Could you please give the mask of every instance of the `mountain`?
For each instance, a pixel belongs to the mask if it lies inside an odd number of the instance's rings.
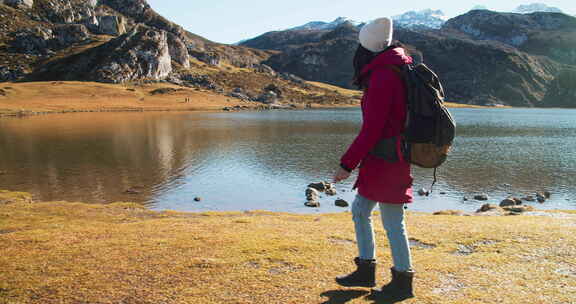
[[[448,19],[441,10],[425,9],[427,10],[416,11],[412,11],[399,15],[392,17],[396,24],[400,26],[410,28],[425,27],[437,29],[442,27],[442,26]]]
[[[294,30],[298,31],[303,30],[328,30],[333,29],[339,26],[344,23],[349,23],[355,25],[359,25],[362,23],[347,18],[345,17],[339,17],[334,20],[335,21],[330,22],[316,21],[310,22],[304,25],[288,29],[289,30]]]
[[[504,104],[516,106],[559,106],[576,107],[575,86],[570,82],[574,79],[576,68],[576,18],[560,13],[543,13],[523,14],[501,13],[484,10],[476,10],[449,20],[440,29],[395,27],[395,37],[407,44],[414,57],[425,62],[437,72],[445,84],[448,100],[473,104]],[[352,67],[351,63],[357,44],[358,27],[348,24],[344,24],[332,30],[284,31],[267,33],[246,43],[264,49],[272,49],[278,51],[263,62],[277,70],[289,72],[306,79],[325,82],[351,88]]]
[[[293,103],[326,102],[350,103],[350,96],[343,96],[333,90],[310,85],[294,75],[275,71],[262,63],[275,53],[246,47],[220,44],[194,34],[156,13],[145,0],[0,0],[0,81],[91,81],[113,83],[171,82],[178,85],[192,87],[247,100],[268,102],[277,100]],[[320,101],[319,96],[326,96]]]
[[[532,3],[534,4],[521,5],[517,7],[514,11],[516,13],[528,14],[538,12],[549,12],[558,13],[562,13],[564,12],[560,9],[555,7],[551,7],[545,4],[541,3]]]

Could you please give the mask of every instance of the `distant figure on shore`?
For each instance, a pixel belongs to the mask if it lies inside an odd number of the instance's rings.
[[[403,81],[393,69],[412,62],[401,43],[392,41],[393,33],[392,19],[380,18],[365,25],[361,30],[359,36],[360,44],[356,52],[353,63],[355,71],[354,84],[365,91],[362,100],[362,115],[363,121],[361,131],[341,159],[341,164],[334,176],[334,182],[339,182],[349,178],[354,169],[359,168],[359,175],[355,185],[358,190],[357,196],[352,206],[352,211],[359,254],[354,260],[357,269],[348,275],[335,278],[337,283],[343,286],[374,287],[376,266],[374,234],[371,218],[372,212],[376,205],[380,207],[382,221],[389,241],[393,260],[392,280],[374,295],[395,298],[406,298],[413,297],[412,283],[414,275],[404,217],[405,205],[412,202],[412,180],[410,164],[402,158],[400,151],[400,136],[404,128],[407,114],[405,86]],[[380,141],[388,139],[392,141],[391,156],[394,160],[385,160],[370,153]]]

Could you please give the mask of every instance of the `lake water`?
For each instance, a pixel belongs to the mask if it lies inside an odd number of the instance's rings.
[[[105,203],[119,201],[136,201],[158,210],[167,209],[185,211],[264,210],[294,212],[341,212],[347,210],[333,206],[335,197],[322,197],[320,209],[304,208],[306,186],[311,182],[330,180],[342,154],[353,139],[360,126],[360,111],[356,109],[340,110],[278,111],[230,113],[124,113],[72,114],[0,119],[0,189],[32,192],[38,200],[60,200]],[[552,192],[552,199],[537,208],[547,209],[576,209],[576,110],[544,109],[452,109],[458,124],[458,136],[448,163],[438,171],[439,181],[431,197],[418,197],[409,209],[428,212],[447,209],[474,210],[483,204],[472,200],[464,202],[463,197],[482,192],[489,194],[492,203],[496,203],[511,194],[521,196],[544,190]],[[414,168],[415,190],[431,186],[433,171]],[[340,197],[352,202],[352,179],[338,186]],[[195,202],[194,197],[202,197],[201,202]]]

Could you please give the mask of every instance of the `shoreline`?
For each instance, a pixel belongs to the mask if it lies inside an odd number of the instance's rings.
[[[352,221],[349,213],[304,215],[258,211],[242,212],[213,212],[195,213],[167,211],[155,212],[133,203],[117,203],[105,205],[65,202],[33,202],[30,194],[0,191],[0,289],[0,302],[13,303],[115,303],[136,301],[146,303],[386,303],[370,298],[370,289],[338,287],[333,281],[334,277],[352,270],[356,248]],[[407,212],[407,221],[413,258],[417,273],[415,283],[417,297],[402,303],[571,303],[576,287],[576,265],[568,261],[576,261],[576,236],[569,227],[576,227],[576,211],[565,217],[535,216],[514,216],[508,217],[435,215]],[[378,285],[389,281],[388,268],[392,262],[379,219],[374,225],[377,239]]]
[[[20,117],[52,114],[126,112],[214,112],[237,111],[256,111],[276,109],[335,109],[359,107],[359,102],[354,104],[320,104],[316,103],[300,104],[292,104],[288,102],[276,104],[266,104],[250,101],[246,101],[205,90],[183,87],[167,83],[156,83],[143,85],[125,84],[110,84],[90,82],[34,82],[0,83],[0,117]],[[507,108],[505,107],[489,107],[452,103],[447,102],[448,108]],[[169,89],[168,93],[157,94],[151,93],[160,89]]]

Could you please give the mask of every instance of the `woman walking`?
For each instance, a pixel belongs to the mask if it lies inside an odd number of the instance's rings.
[[[384,295],[394,297],[413,297],[412,283],[414,274],[404,218],[404,205],[412,202],[412,180],[409,163],[403,160],[400,151],[400,137],[405,125],[407,113],[405,87],[403,81],[393,69],[412,63],[412,58],[407,55],[401,44],[392,42],[393,27],[391,18],[381,18],[365,25],[361,30],[359,36],[360,43],[354,59],[355,76],[354,83],[364,91],[362,102],[362,113],[363,121],[361,131],[342,158],[340,167],[335,174],[334,181],[339,182],[348,178],[355,169],[359,167],[359,174],[355,187],[359,190],[352,207],[352,211],[359,253],[354,260],[357,268],[352,274],[335,278],[337,283],[343,286],[375,287],[375,274],[376,268],[374,234],[371,219],[371,214],[376,205],[380,207],[382,221],[390,244],[393,261],[392,280],[378,292]],[[392,143],[392,151],[397,160],[391,161],[380,158],[370,153],[383,138]]]

